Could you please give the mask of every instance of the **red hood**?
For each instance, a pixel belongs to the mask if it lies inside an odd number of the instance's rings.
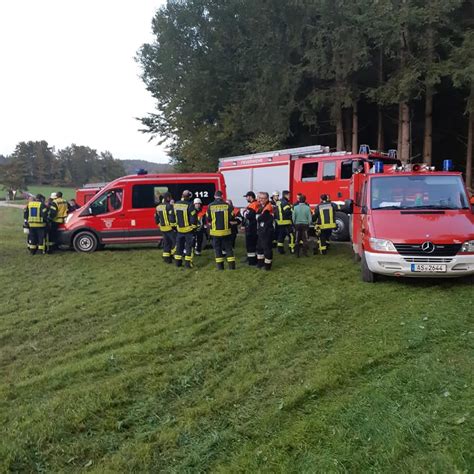
[[[468,210],[446,211],[442,214],[428,213],[404,214],[400,211],[394,210],[386,211],[376,210],[371,213],[370,222],[373,237],[390,240],[396,243],[418,243],[428,239],[436,243],[460,243],[474,239],[474,215]]]

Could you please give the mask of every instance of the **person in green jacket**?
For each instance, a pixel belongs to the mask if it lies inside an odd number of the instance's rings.
[[[296,234],[295,238],[296,244],[296,256],[300,258],[300,251],[302,247],[303,249],[304,256],[308,256],[308,231],[312,221],[312,217],[310,207],[306,202],[306,198],[304,195],[300,195],[298,199],[298,204],[293,207],[293,222],[295,226]]]

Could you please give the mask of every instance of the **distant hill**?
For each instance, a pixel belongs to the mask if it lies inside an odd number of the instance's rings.
[[[173,169],[172,165],[165,163],[155,163],[144,160],[134,160],[129,159],[125,160],[120,160],[123,164],[127,175],[128,174],[135,174],[138,169],[144,169],[151,173],[172,173]]]

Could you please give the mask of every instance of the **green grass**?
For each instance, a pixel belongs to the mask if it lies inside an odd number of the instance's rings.
[[[76,189],[72,187],[54,186],[30,185],[27,191],[35,195],[38,194],[43,194],[46,198],[50,197],[51,193],[59,191],[63,193],[63,197],[68,200],[75,198],[76,193]],[[6,191],[1,191],[4,187],[0,185],[0,195],[1,199],[5,199]]]
[[[25,472],[74,472],[86,468],[92,472],[470,472],[474,471],[473,300],[473,280],[385,280],[374,285],[362,283],[347,246],[336,246],[328,256],[297,260],[289,256],[275,258],[274,272],[266,273],[240,265],[237,271],[218,273],[208,252],[192,271],[165,266],[154,248],[104,250],[88,256],[67,251],[51,256],[27,256],[19,210],[0,209],[0,286],[0,471]]]

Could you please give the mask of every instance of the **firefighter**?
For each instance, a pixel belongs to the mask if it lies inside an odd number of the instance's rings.
[[[202,205],[202,200],[199,198],[195,198],[193,202],[195,208],[197,212],[197,217],[198,223],[195,235],[195,243],[194,247],[196,256],[200,256],[202,252],[202,248],[204,237],[206,234],[207,224],[207,220],[206,213]]]
[[[47,220],[48,220],[47,211],[44,201],[44,196],[38,193],[32,201],[29,201],[24,210],[24,225],[29,229],[28,238],[28,248],[31,254],[32,255],[36,254],[38,250],[45,255],[46,249],[45,243]]]
[[[258,196],[259,204],[259,208],[257,214],[257,234],[258,238],[257,245],[257,267],[270,271],[272,266],[273,252],[273,245],[272,245],[274,229],[273,207],[270,202],[268,193],[264,192],[260,192]]]
[[[181,200],[174,204],[174,212],[177,231],[176,242],[176,251],[174,256],[177,267],[181,267],[183,262],[183,256],[185,261],[185,268],[193,268],[193,254],[194,234],[197,227],[197,212],[191,200],[192,198],[192,193],[187,190],[183,191]]]
[[[56,193],[52,193],[51,196],[52,201],[49,207],[49,214],[50,220],[48,236],[49,252],[50,252],[58,247],[57,238],[58,234],[57,230],[60,224],[64,223],[68,213],[68,205],[67,201],[63,197],[62,191]]]
[[[273,215],[275,215],[276,214],[278,202],[280,201],[279,193],[278,191],[274,191],[271,196],[270,203],[272,205],[273,209]],[[274,232],[272,242],[273,249],[277,247],[278,237],[278,225],[276,221],[274,219]]]
[[[295,238],[292,219],[292,207],[289,201],[289,191],[283,191],[281,200],[277,201],[275,216],[275,221],[277,226],[278,232],[277,246],[279,254],[284,254],[285,250],[284,243],[287,236],[288,236],[290,253],[294,253],[295,249]]]
[[[248,205],[243,213],[245,232],[245,240],[247,256],[247,263],[251,266],[257,265],[257,256],[256,252],[258,236],[257,235],[257,225],[256,216],[260,206],[253,191],[249,191],[244,197],[247,199]]]
[[[171,193],[167,192],[163,194],[163,198],[156,208],[155,219],[156,224],[159,226],[163,236],[162,246],[163,250],[162,257],[164,262],[170,264],[172,263],[172,257],[175,251],[176,241],[176,224],[174,210],[171,201],[172,197]]]
[[[214,195],[215,200],[208,206],[207,216],[210,227],[210,235],[213,239],[213,245],[215,253],[215,259],[218,270],[224,270],[224,260],[227,259],[229,269],[235,270],[235,258],[232,245],[232,235],[231,224],[233,207],[223,200],[223,193],[217,190]],[[225,259],[223,255],[225,252]]]
[[[320,205],[316,206],[313,218],[315,222],[315,227],[319,251],[322,255],[327,253],[328,244],[332,231],[336,228],[335,217],[337,206],[331,202],[327,194],[322,194]]]
[[[231,224],[232,246],[235,250],[236,240],[239,231],[239,227],[242,225],[243,219],[243,218],[240,212],[240,209],[236,208],[233,207],[233,203],[231,200],[227,200],[227,202],[232,208],[233,209],[230,223]]]

